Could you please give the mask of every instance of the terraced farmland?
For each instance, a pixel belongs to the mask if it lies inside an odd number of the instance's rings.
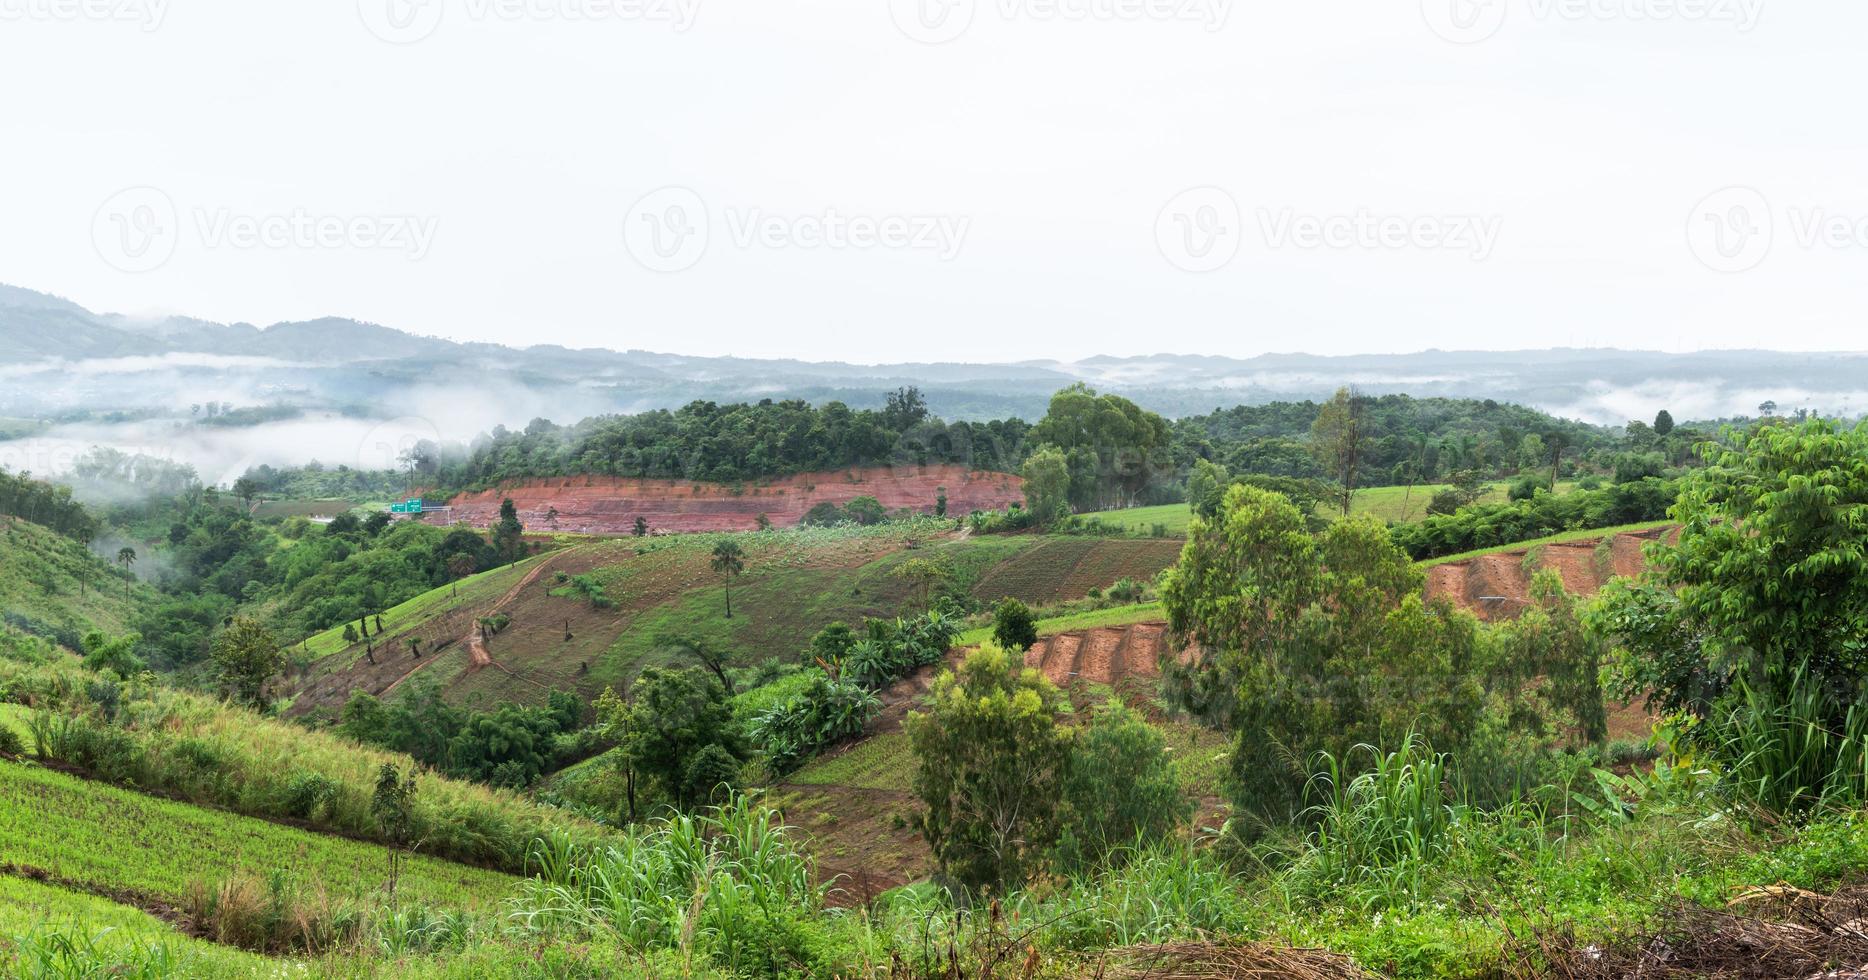
[[[1173,539],[1139,539],[1068,537],[1047,539],[992,567],[971,590],[975,596],[989,602],[1008,595],[1030,604],[1044,604],[1083,597],[1093,589],[1104,589],[1124,578],[1147,582],[1178,559],[1183,543]]]

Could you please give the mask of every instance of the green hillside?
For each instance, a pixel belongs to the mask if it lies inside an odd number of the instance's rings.
[[[585,540],[521,563],[431,591],[384,613],[383,633],[371,638],[377,663],[370,663],[363,642],[346,644],[339,629],[309,639],[308,650],[319,658],[297,686],[291,714],[333,717],[356,689],[380,694],[420,678],[437,681],[450,702],[489,706],[504,701],[538,703],[552,689],[575,690],[587,699],[626,682],[649,665],[695,663],[677,640],[725,652],[735,667],[796,662],[812,636],[830,622],[896,616],[917,603],[916,585],[898,573],[912,561],[932,562],[945,576],[937,588],[983,610],[1008,594],[1037,605],[1077,599],[1125,578],[1148,581],[1178,557],[1179,541],[1022,535],[972,536],[955,533],[951,522],[925,520],[906,524],[715,535]],[[744,570],[731,581],[732,618],[726,616],[728,584],[710,565],[713,546],[730,538],[744,550]],[[475,665],[466,648],[478,639],[480,619],[499,614],[509,621],[482,641],[493,666]],[[596,584],[605,604],[595,603],[575,584],[580,579]],[[410,637],[429,655],[415,660],[406,646]]]
[[[0,613],[17,626],[74,644],[77,636],[92,628],[112,633],[127,632],[138,612],[156,599],[156,591],[139,582],[127,584],[118,570],[71,538],[17,518],[0,517]]]

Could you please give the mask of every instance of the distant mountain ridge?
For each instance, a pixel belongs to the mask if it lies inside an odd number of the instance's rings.
[[[1038,417],[1053,390],[1079,380],[1123,394],[1167,415],[1195,414],[1236,404],[1323,398],[1345,383],[1372,394],[1491,398],[1612,425],[1666,408],[1682,419],[1751,413],[1763,400],[1835,414],[1856,414],[1868,406],[1868,355],[1717,351],[1682,354],[1618,350],[1440,351],[1342,356],[1276,353],[1247,358],[1175,353],[999,363],[927,362],[874,365],[570,348],[552,343],[522,348],[414,335],[390,327],[338,317],[259,326],[176,317],[148,320],[92,312],[68,299],[0,284],[0,378],[0,414],[35,416],[80,411],[172,408],[202,389],[223,386],[222,400],[242,404],[287,401],[315,408],[392,412],[403,390],[465,384],[512,386],[566,405],[553,418],[676,407],[690,401],[796,397],[818,402],[835,398],[866,407],[903,384],[922,387],[934,411],[949,418]],[[162,358],[154,365],[110,365],[117,358]],[[272,363],[233,363],[209,358],[271,359]]]

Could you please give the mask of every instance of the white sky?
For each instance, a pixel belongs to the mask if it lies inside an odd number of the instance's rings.
[[[1577,346],[1859,349],[1868,294],[1868,121],[1859,74],[1868,6],[1854,0],[1110,0],[1026,0],[499,0],[359,0],[0,0],[0,280],[65,295],[94,309],[261,322],[339,314],[455,339],[852,360],[1001,360],[1168,351],[1233,355]],[[747,219],[823,214],[894,219],[945,247],[815,248],[809,223],[744,234]],[[1309,221],[1357,216],[1394,220],[1389,245],[1354,236],[1342,247],[1300,247]],[[658,258],[652,218],[705,230]],[[939,45],[909,38],[919,1],[942,34],[966,29]],[[378,39],[398,12],[423,36],[403,45]],[[279,225],[294,215],[338,221],[324,236]],[[1490,245],[1464,237],[1467,217],[1497,233]],[[1813,241],[1812,217],[1841,220]],[[284,232],[272,246],[242,236]]]

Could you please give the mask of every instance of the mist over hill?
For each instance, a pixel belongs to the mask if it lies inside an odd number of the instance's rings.
[[[1666,408],[1683,420],[1753,414],[1764,401],[1831,414],[1858,414],[1868,403],[1868,355],[1722,351],[1681,354],[1616,350],[1439,351],[1331,357],[1289,353],[1248,357],[1178,354],[1001,363],[950,361],[875,365],[666,354],[628,346],[640,338],[618,337],[622,350],[462,343],[338,317],[261,326],[175,317],[144,319],[94,312],[63,298],[0,284],[0,465],[49,473],[91,445],[108,445],[191,461],[209,480],[259,462],[290,463],[313,458],[360,467],[394,464],[387,447],[417,436],[463,440],[498,425],[517,427],[538,416],[564,422],[595,415],[675,408],[695,400],[734,401],[794,398],[875,408],[887,392],[908,384],[921,387],[933,412],[948,419],[1039,418],[1054,390],[1081,380],[1172,417],[1234,405],[1325,398],[1339,386],[1354,383],[1370,394],[1487,398],[1527,405],[1569,418],[1610,426]]]

